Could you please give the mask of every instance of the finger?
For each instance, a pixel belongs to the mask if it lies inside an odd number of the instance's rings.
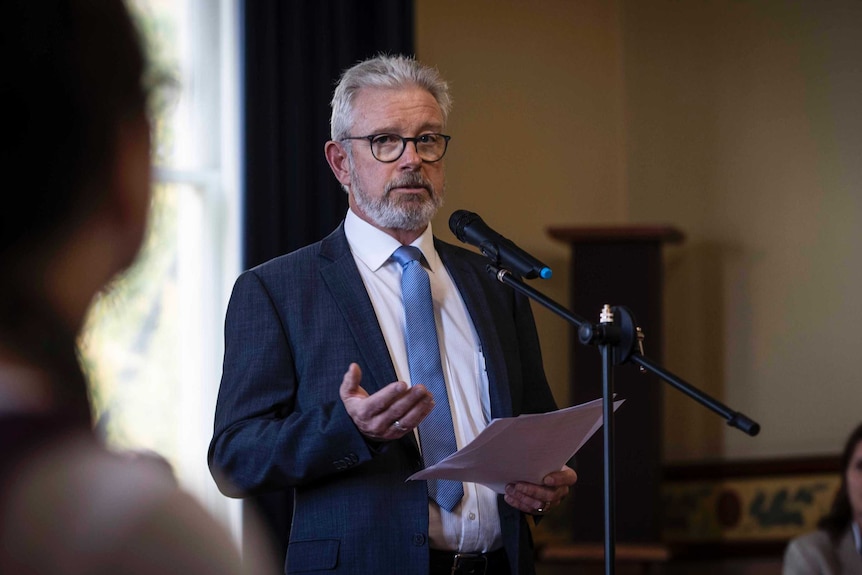
[[[533,513],[538,509],[546,509],[551,503],[555,501],[555,490],[528,483],[520,482],[507,485],[505,492],[505,500],[511,505],[522,511],[529,513]]]
[[[391,405],[381,416],[391,421],[398,420],[404,427],[415,428],[430,413],[434,406],[433,396],[423,386],[420,385],[410,388],[409,392],[404,394],[393,402]]]
[[[400,437],[414,430],[433,407],[433,400],[427,397],[422,399],[417,403],[409,407],[406,412],[400,407],[396,409],[392,407],[381,413],[375,416],[370,424],[372,428],[381,430],[390,427],[394,429],[385,435],[391,439]]]
[[[383,417],[395,402],[404,396],[409,394],[410,388],[405,382],[397,381],[391,383],[374,393],[368,396],[364,403],[363,407],[367,416],[371,418]],[[388,418],[387,424],[390,424],[398,417]]]
[[[410,390],[405,382],[393,382],[382,389],[360,400],[345,401],[348,412],[362,433],[376,439],[396,439],[405,433],[393,427],[394,421],[399,420],[403,414],[402,410],[392,411],[391,405],[404,395],[408,395]]]
[[[374,401],[360,385],[362,374],[360,367],[355,363],[351,363],[344,375],[339,391],[340,397],[349,415],[362,434],[374,439],[383,439],[392,420],[384,422],[375,422],[374,418],[380,411],[379,405],[381,397],[387,394],[380,394]],[[387,388],[398,389],[400,384],[405,390],[407,385],[400,382],[388,385]]]
[[[558,505],[565,499],[569,492],[568,485],[553,488],[526,482],[510,483],[506,488],[506,499],[509,504],[526,513],[541,514]],[[572,477],[569,473],[565,472],[566,481],[570,481]]]
[[[348,368],[343,377],[339,392],[342,400],[358,395],[367,395],[360,386],[362,375],[361,369],[357,363],[351,363]]]
[[[403,436],[412,431],[412,429],[402,424],[400,420],[395,420],[392,425],[396,432]]]
[[[575,471],[568,466],[564,466],[561,470],[550,473],[543,478],[543,483],[545,486],[552,487],[570,486],[575,484],[577,480],[577,475]]]
[[[507,487],[507,494],[510,490],[514,496],[515,494],[540,501],[545,501],[553,498],[557,490],[557,488],[540,485],[527,482],[510,483]]]
[[[517,494],[511,495],[507,492],[504,496],[504,500],[511,506],[516,509],[525,513],[536,515],[544,514],[552,507],[552,503],[549,501],[538,500]]]
[[[397,439],[412,432],[434,407],[433,397],[424,389],[413,387],[384,412],[375,418],[374,427],[379,429],[391,421],[390,428],[383,435],[388,439]]]

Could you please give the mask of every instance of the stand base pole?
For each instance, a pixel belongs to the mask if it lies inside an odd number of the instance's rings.
[[[610,345],[604,344],[600,346],[603,368],[603,427],[604,449],[604,534],[605,556],[605,575],[613,575],[615,568],[615,525],[614,460],[614,431],[613,416],[614,382],[612,349]]]

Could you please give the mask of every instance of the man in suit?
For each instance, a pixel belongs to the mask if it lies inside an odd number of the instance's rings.
[[[462,483],[451,511],[431,498],[425,481],[405,481],[422,466],[431,433],[416,430],[433,409],[450,413],[458,448],[472,440],[492,418],[547,411],[556,407],[544,374],[538,338],[528,299],[488,277],[482,255],[434,239],[430,222],[444,200],[444,156],[450,137],[443,135],[450,106],[448,87],[435,70],[406,57],[379,56],[355,65],[343,74],[332,99],[332,140],[325,144],[326,159],[348,195],[350,208],[343,223],[324,240],[251,269],[237,279],[226,316],[224,366],[209,457],[214,476],[225,494],[239,496],[293,488],[295,509],[285,567],[285,573],[534,573],[528,515],[541,516],[562,501],[577,476],[568,466],[547,475],[542,484],[514,483],[500,496],[482,485]],[[423,380],[411,382],[401,285],[402,266],[392,256],[400,246],[418,247],[430,282],[445,389],[434,398]]]

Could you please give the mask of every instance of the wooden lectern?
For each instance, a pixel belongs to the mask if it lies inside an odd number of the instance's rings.
[[[644,355],[658,363],[662,361],[663,266],[662,249],[663,244],[683,242],[684,234],[669,226],[609,226],[605,227],[552,227],[547,230],[550,236],[571,246],[571,272],[570,311],[589,322],[598,323],[603,304],[628,307],[644,333]],[[615,513],[616,541],[623,543],[659,543],[661,535],[660,501],[663,387],[668,385],[652,374],[640,372],[635,364],[614,367],[614,389],[618,398],[627,400],[614,415]],[[604,540],[603,445],[601,432],[597,432],[581,449],[575,457],[578,480],[571,496],[573,543],[600,543]],[[602,360],[598,349],[580,344],[573,324],[571,330],[571,400],[574,405],[602,397]]]

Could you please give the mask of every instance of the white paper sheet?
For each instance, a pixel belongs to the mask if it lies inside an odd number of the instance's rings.
[[[502,494],[507,484],[519,481],[541,484],[545,475],[562,467],[603,424],[602,399],[597,400],[543,414],[527,414],[516,417],[495,419],[470,443],[437,464],[411,475],[407,480],[434,479],[446,479],[480,483]],[[626,400],[617,400],[613,406],[614,412]]]

